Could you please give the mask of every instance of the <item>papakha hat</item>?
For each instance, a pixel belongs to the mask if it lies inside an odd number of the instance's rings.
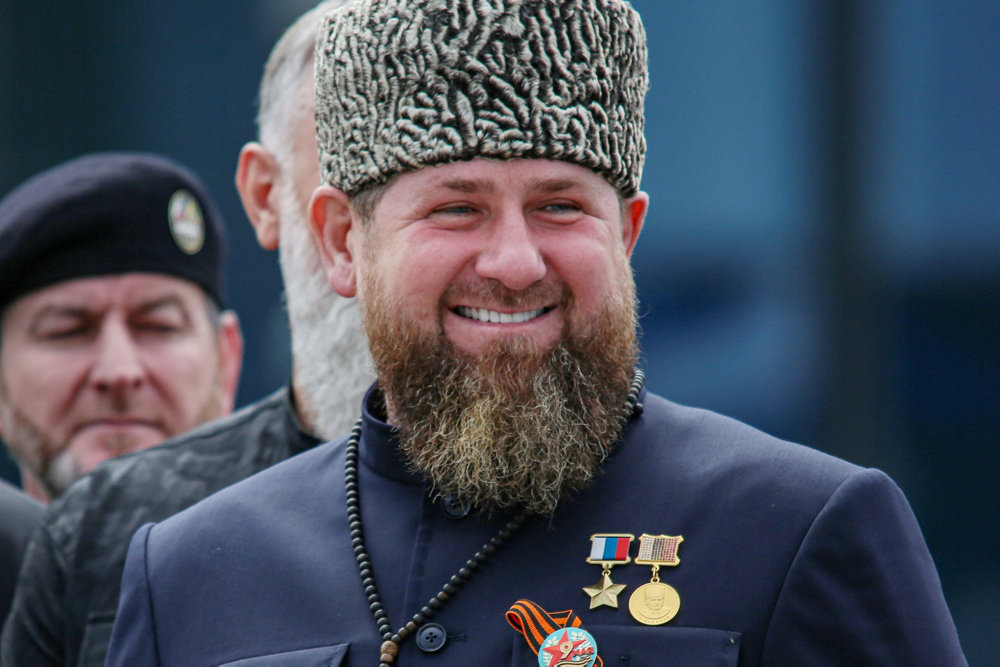
[[[359,0],[329,13],[321,23],[316,52],[316,113],[323,180],[351,195],[400,173],[428,166],[476,158],[544,158],[571,162],[595,170],[627,197],[639,190],[645,154],[644,102],[649,80],[644,26],[637,12],[624,0]]]
[[[220,306],[223,300],[225,238],[223,220],[201,181],[190,170],[162,156],[140,153],[94,153],[60,164],[27,180],[0,201],[0,310],[22,295],[66,280],[131,272],[161,273],[183,278],[197,284]]]

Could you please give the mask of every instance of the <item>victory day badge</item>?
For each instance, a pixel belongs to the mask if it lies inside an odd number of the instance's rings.
[[[652,566],[652,577],[650,582],[639,587],[631,596],[629,602],[629,610],[634,619],[646,625],[660,625],[672,620],[679,610],[680,602],[679,593],[672,587],[659,581],[659,570],[660,566],[677,566],[680,561],[677,552],[684,536],[676,536],[641,534],[639,552],[635,560],[636,564]]]
[[[591,551],[586,563],[602,565],[602,577],[599,582],[591,586],[583,587],[583,591],[590,597],[590,610],[603,605],[618,609],[618,596],[627,586],[613,583],[610,576],[611,567],[618,564],[628,564],[631,560],[629,553],[631,542],[635,539],[633,534],[594,534],[591,538]]]
[[[593,637],[586,631],[580,628],[566,628],[552,632],[542,643],[538,654],[540,667],[591,667],[597,658],[596,643]]]
[[[593,636],[583,629],[581,619],[571,610],[548,612],[536,603],[526,599],[521,599],[511,606],[506,615],[508,623],[523,636],[531,649],[538,657],[539,667],[603,667],[603,661],[598,655],[597,646]]]

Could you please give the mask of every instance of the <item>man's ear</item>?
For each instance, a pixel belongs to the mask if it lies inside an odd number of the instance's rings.
[[[625,200],[622,236],[626,257],[630,258],[643,226],[649,204],[649,197],[647,193],[640,191],[635,195]]]
[[[357,287],[355,249],[351,242],[356,232],[348,197],[344,192],[330,185],[321,185],[314,191],[309,206],[309,222],[313,240],[319,252],[331,286],[340,295],[348,298],[356,295]]]
[[[235,177],[236,187],[245,211],[255,231],[259,245],[267,250],[277,249],[279,242],[279,218],[276,197],[277,192],[274,187],[280,171],[273,154],[258,142],[249,142],[241,149]]]

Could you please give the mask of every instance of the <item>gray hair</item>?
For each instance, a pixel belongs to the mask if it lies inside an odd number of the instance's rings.
[[[312,113],[311,96],[301,95],[303,85],[312,85],[312,70],[316,37],[322,16],[352,0],[325,0],[299,17],[285,32],[273,48],[266,63],[259,89],[257,123],[260,142],[272,152],[283,169],[288,168],[291,129],[302,113]]]

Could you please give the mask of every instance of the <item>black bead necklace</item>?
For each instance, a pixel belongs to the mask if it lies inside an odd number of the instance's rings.
[[[380,667],[390,667],[398,655],[400,643],[408,636],[414,633],[448,601],[458,588],[471,578],[474,572],[496,552],[524,522],[528,515],[525,511],[519,512],[456,573],[444,585],[439,593],[430,599],[412,619],[393,633],[392,627],[382,606],[364,539],[360,508],[358,476],[358,461],[362,422],[360,418],[352,430],[346,446],[345,463],[345,482],[349,530],[362,584],[383,642],[380,649]],[[636,369],[626,404],[626,419],[642,412],[642,404],[638,402],[638,396],[644,381],[644,372]]]

